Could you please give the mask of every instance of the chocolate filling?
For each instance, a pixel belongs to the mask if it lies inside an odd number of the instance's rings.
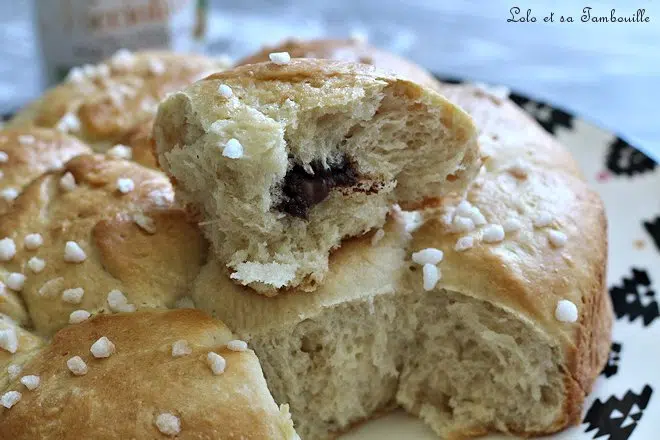
[[[328,169],[324,168],[320,162],[311,162],[311,166],[314,174],[308,174],[301,165],[296,165],[286,173],[282,187],[283,198],[276,208],[277,210],[299,218],[307,219],[309,209],[325,200],[332,189],[339,187],[349,187],[358,183],[358,174],[350,162],[344,160],[339,164]]]

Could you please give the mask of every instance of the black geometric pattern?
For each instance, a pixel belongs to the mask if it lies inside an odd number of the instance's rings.
[[[651,236],[655,244],[660,252],[660,215],[651,221],[643,221],[643,225],[646,230]]]
[[[614,286],[609,289],[617,319],[620,319],[627,316],[630,322],[634,322],[637,318],[642,317],[644,326],[650,325],[660,314],[657,302],[655,298],[655,292],[652,288],[650,279],[646,270],[632,268],[632,278],[623,278],[622,284],[618,286]]]
[[[612,344],[607,363],[604,368],[601,374],[608,378],[616,375],[619,369],[620,357],[621,359],[622,343],[613,342]]]
[[[513,101],[533,116],[542,127],[551,134],[556,134],[558,127],[573,128],[573,121],[574,117],[570,114],[562,110],[553,107],[542,102],[533,101],[528,98],[513,93],[509,96]]]
[[[596,430],[592,439],[600,438],[606,436],[603,440],[628,440],[634,430],[642,417],[643,413],[647,406],[651,397],[653,389],[647,384],[639,395],[630,390],[626,392],[622,399],[612,396],[604,403],[597,399],[588,411],[583,422],[588,424],[585,433]]]
[[[607,168],[613,173],[617,175],[624,175],[631,176],[635,174],[640,174],[654,170],[656,166],[656,162],[620,138],[616,138],[610,145],[607,154],[606,163]]]

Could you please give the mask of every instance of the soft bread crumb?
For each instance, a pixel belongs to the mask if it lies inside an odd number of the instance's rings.
[[[430,264],[435,265],[442,261],[444,254],[441,250],[434,248],[427,248],[412,254],[412,261],[420,265]]]
[[[210,368],[214,375],[218,375],[222,374],[225,370],[226,366],[226,360],[221,356],[214,352],[209,352],[207,355],[207,362]]]
[[[576,305],[571,301],[567,300],[560,300],[557,304],[555,311],[555,316],[557,320],[561,322],[572,323],[576,322],[578,319],[578,309]]]
[[[16,254],[16,246],[14,241],[10,238],[5,238],[0,241],[0,261],[9,261],[13,259]]]
[[[77,376],[81,376],[87,374],[88,368],[86,364],[80,356],[75,356],[67,360],[67,367],[73,374]]]
[[[440,271],[435,265],[431,264],[424,264],[423,269],[423,287],[425,291],[429,291],[434,289],[437,283],[440,279]]]
[[[39,386],[40,382],[40,377],[36,375],[29,375],[21,377],[20,382],[29,390],[33,390],[37,388]]]
[[[0,404],[8,409],[12,408],[13,406],[21,400],[22,395],[20,392],[11,390],[7,392],[0,397]]]
[[[103,336],[93,343],[90,349],[90,351],[95,358],[107,358],[111,356],[115,351],[115,345],[107,337]]]
[[[157,416],[155,423],[158,429],[161,433],[169,436],[173,436],[179,434],[181,430],[180,423],[180,419],[176,416],[170,413],[162,413]]]

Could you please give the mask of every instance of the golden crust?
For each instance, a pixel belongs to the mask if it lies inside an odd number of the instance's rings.
[[[467,193],[467,200],[479,209],[489,223],[502,224],[512,217],[522,224],[520,231],[508,233],[502,243],[490,244],[482,242],[480,230],[469,233],[476,239],[474,248],[461,252],[454,250],[457,239],[467,234],[452,232],[443,219],[446,211],[440,210],[414,235],[413,251],[434,246],[445,252],[441,267],[443,276],[437,287],[457,291],[492,303],[530,319],[563,348],[566,366],[565,393],[567,397],[563,414],[548,433],[564,428],[567,424],[579,422],[584,399],[607,359],[610,345],[612,310],[605,283],[605,273],[607,261],[607,226],[603,204],[599,197],[588,188],[570,155],[549,135],[544,132],[511,102],[494,99],[481,91],[468,86],[443,86],[442,92],[472,115],[481,132],[483,142],[489,144],[484,150],[486,172],[478,178]],[[575,324],[559,322],[554,315],[558,300],[568,299],[578,306],[580,319]],[[567,235],[565,246],[556,247],[549,243],[548,230],[558,230]],[[534,218],[541,212],[548,212],[553,220],[548,227],[538,228],[533,225]],[[514,165],[527,168],[527,177],[521,177]],[[455,206],[456,200],[446,201],[448,206]]]
[[[413,81],[436,89],[439,84],[431,74],[421,67],[397,55],[374,47],[354,39],[338,40],[323,39],[319,40],[300,40],[290,39],[272,47],[265,47],[260,51],[238,61],[236,65],[254,64],[269,61],[269,54],[273,52],[288,52],[292,58],[316,58],[373,65],[380,69],[397,73],[399,75]]]
[[[158,103],[169,93],[176,91],[213,72],[221,70],[225,67],[216,60],[199,55],[174,53],[162,51],[144,51],[129,55],[130,61],[119,62],[111,58],[96,66],[94,73],[86,74],[79,81],[69,80],[47,91],[44,96],[21,111],[9,122],[10,126],[32,125],[51,128],[62,126],[62,121],[65,116],[74,118],[73,126],[64,123],[62,129],[90,143],[96,151],[103,152],[114,145],[123,141],[139,126],[152,120],[155,115]],[[101,65],[101,71],[108,69],[106,74],[98,73]]]
[[[173,205],[174,196],[170,183],[163,174],[124,160],[113,160],[101,155],[83,155],[70,160],[61,172],[44,175],[32,183],[17,200],[14,210],[0,219],[0,235],[12,238],[17,244],[17,253],[13,260],[0,264],[0,276],[5,277],[11,272],[23,273],[27,278],[21,293],[38,334],[50,335],[67,323],[71,312],[80,308],[92,313],[108,311],[106,299],[110,290],[119,289],[135,307],[171,307],[177,298],[187,295],[189,287],[205,259],[206,245],[197,228],[187,222],[184,214]],[[78,264],[64,261],[65,244],[69,241],[75,241],[86,253],[88,259]],[[84,288],[84,296],[79,304],[69,304],[60,298],[64,289]],[[44,244],[34,252],[22,247],[24,236],[31,233],[41,233]],[[60,188],[59,181],[67,171],[74,175],[77,185],[73,191],[66,192]],[[117,190],[118,178],[130,178],[136,187],[124,195]],[[26,263],[35,256],[44,260],[46,265],[42,272],[34,273]]]
[[[75,138],[53,130],[36,128],[0,131],[0,151],[7,153],[7,161],[0,163],[0,171],[3,175],[0,179],[0,190],[5,190],[11,188],[15,189],[20,193],[32,180],[49,171],[60,169],[70,159],[81,154],[91,153],[91,149],[80,141]],[[4,198],[0,198],[0,215],[9,211],[12,203]]]
[[[30,392],[13,380],[4,389],[19,389],[24,396],[12,409],[0,409],[0,438],[58,440],[93,438],[99,440],[165,438],[157,429],[155,419],[161,413],[171,413],[180,418],[181,432],[175,438],[200,440],[241,438],[246,439],[294,440],[294,431],[286,409],[279,409],[270,395],[257,358],[251,350],[240,352],[231,351],[224,345],[233,338],[225,325],[194,309],[99,316],[83,323],[66,328],[57,333],[50,344],[24,366],[23,373],[40,376],[40,386]],[[102,336],[107,337],[116,347],[116,352],[106,359],[95,359],[90,352],[90,346]],[[226,370],[222,375],[213,375],[206,361],[206,356],[211,350],[226,358]],[[74,376],[67,368],[66,361],[76,355],[81,357],[89,369],[85,376]],[[185,338],[192,350],[190,355],[173,358],[172,343]]]

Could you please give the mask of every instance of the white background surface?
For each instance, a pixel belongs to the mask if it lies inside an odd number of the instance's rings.
[[[522,93],[554,103],[621,134],[635,144],[660,155],[660,129],[658,103],[660,99],[660,0],[526,0],[406,0],[210,0],[212,11],[210,21],[210,50],[243,56],[260,46],[293,35],[303,37],[346,36],[355,29],[367,33],[372,42],[405,55],[436,72],[456,77],[505,84]],[[10,110],[38,94],[38,53],[32,32],[31,15],[32,0],[0,0],[0,111]],[[613,6],[622,15],[632,14],[638,8],[646,8],[651,23],[542,23],[542,17],[552,11],[557,15],[572,15],[579,20],[583,6],[592,6],[595,11],[606,15]],[[506,23],[512,6],[532,10],[539,20],[535,23]]]

